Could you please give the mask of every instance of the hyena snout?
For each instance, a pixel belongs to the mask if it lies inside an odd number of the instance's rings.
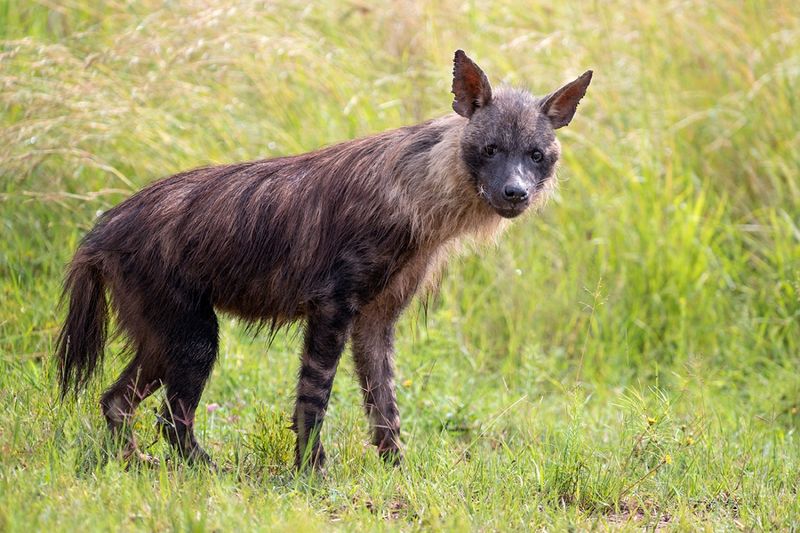
[[[496,212],[501,216],[507,218],[513,218],[519,216],[528,208],[531,203],[535,185],[532,181],[518,176],[513,176],[504,180],[499,180],[498,184],[488,190],[487,199]]]
[[[512,204],[518,204],[527,200],[529,195],[527,186],[518,181],[511,181],[513,182],[506,183],[503,188],[503,199]]]

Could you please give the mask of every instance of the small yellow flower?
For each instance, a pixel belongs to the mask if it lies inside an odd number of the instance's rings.
[[[687,436],[686,440],[685,442],[687,446],[689,446],[693,445],[695,441],[694,440],[692,436]]]
[[[410,387],[413,383],[414,382],[410,379],[407,379],[402,383],[403,387]]]
[[[666,454],[664,458],[664,463],[668,465],[672,464],[672,458],[670,454]]]
[[[647,421],[648,425],[652,426],[653,425],[656,423],[656,419],[653,417],[647,417]]]

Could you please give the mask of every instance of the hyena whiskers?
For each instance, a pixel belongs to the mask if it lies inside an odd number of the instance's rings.
[[[70,306],[57,346],[62,394],[82,389],[102,360],[109,314],[116,314],[118,327],[132,346],[133,358],[114,384],[103,395],[100,404],[112,433],[124,432],[129,454],[137,449],[125,422],[145,398],[163,386],[166,392],[161,419],[165,438],[189,460],[210,460],[194,437],[194,414],[218,353],[218,310],[273,329],[302,319],[306,327],[292,424],[297,435],[296,461],[321,466],[325,457],[319,436],[341,354],[350,341],[375,444],[383,457],[396,462],[400,456],[400,422],[394,379],[394,325],[412,297],[435,279],[442,263],[464,237],[490,238],[510,219],[543,202],[552,186],[560,148],[553,131],[569,123],[591,80],[591,71],[542,99],[523,91],[503,88],[493,93],[484,72],[461,51],[455,54],[453,84],[455,114],[294,156],[191,170],[157,181],[103,214],[81,243],[69,267],[64,290]]]

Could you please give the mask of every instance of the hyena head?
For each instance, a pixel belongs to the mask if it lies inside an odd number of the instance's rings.
[[[462,50],[455,52],[453,89],[454,96],[453,109],[460,115],[469,119],[461,139],[462,155],[478,193],[499,215],[508,218],[516,217],[542,198],[551,187],[560,153],[560,146],[555,136],[555,130],[569,124],[591,80],[592,72],[588,71],[577,79],[543,98],[536,98],[527,91],[504,88],[493,93],[486,75]]]

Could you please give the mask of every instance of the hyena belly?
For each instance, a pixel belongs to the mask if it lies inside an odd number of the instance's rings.
[[[355,312],[382,292],[416,252],[417,247],[412,238],[410,224],[396,224],[370,225],[366,230],[359,221],[341,221],[341,228],[320,229],[312,227],[305,233],[312,234],[321,231],[328,234],[318,239],[305,235],[303,239],[294,237],[285,245],[286,255],[260,259],[244,279],[232,269],[227,272],[211,274],[214,284],[211,290],[213,304],[218,309],[252,321],[270,321],[280,325],[284,322],[326,313],[325,309],[335,308],[338,312]],[[234,260],[241,262],[254,261],[254,258],[244,256]],[[285,240],[284,236],[273,238]]]

